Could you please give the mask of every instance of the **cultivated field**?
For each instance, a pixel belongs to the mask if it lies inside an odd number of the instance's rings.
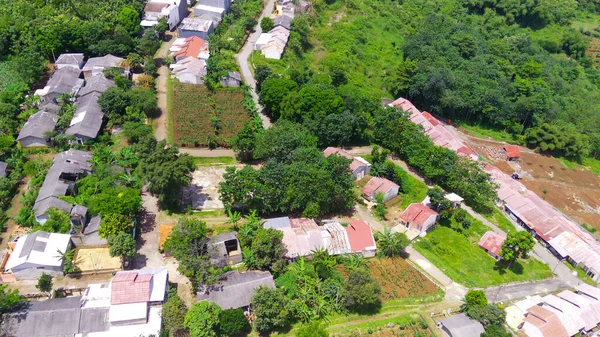
[[[420,297],[430,295],[439,292],[439,288],[419,271],[402,258],[377,258],[368,260],[368,264],[370,272],[382,289],[382,301],[400,298],[415,297]]]
[[[398,336],[409,337],[425,337],[436,336],[429,325],[418,313],[410,313],[394,318],[389,318],[383,322],[373,322],[370,324],[361,324],[359,327],[347,329],[343,332],[338,333],[334,332],[330,334],[333,337],[364,337],[368,336],[381,337],[394,337]]]
[[[214,94],[209,91],[205,85],[183,84],[175,80],[173,83],[172,104],[173,136],[175,144],[182,147],[228,147],[231,139],[245,124],[250,118],[243,104],[244,93],[240,91],[230,90],[219,91]]]

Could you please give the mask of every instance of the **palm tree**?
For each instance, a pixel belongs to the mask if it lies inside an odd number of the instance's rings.
[[[233,226],[236,231],[239,230],[238,224],[242,217],[240,213],[237,211],[232,211],[228,209],[227,211],[229,218],[229,220],[225,223],[228,224],[233,224]]]
[[[131,187],[135,185],[138,181],[138,178],[130,173],[125,173],[121,175],[121,179],[126,186]]]
[[[58,101],[61,106],[64,106],[70,104],[75,96],[72,92],[68,92],[70,93],[63,93],[58,96]]]
[[[378,233],[374,236],[377,242],[378,250],[381,255],[389,257],[397,256],[401,255],[404,250],[410,242],[404,233],[392,233],[390,228],[385,228],[384,233]]]

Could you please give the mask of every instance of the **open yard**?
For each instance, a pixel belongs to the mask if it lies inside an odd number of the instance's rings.
[[[75,266],[81,273],[92,273],[113,271],[121,269],[121,263],[119,257],[112,257],[110,256],[108,247],[84,247],[77,250],[74,261],[75,262]]]
[[[220,90],[215,93],[210,92],[205,85],[183,84],[174,80],[172,87],[172,96],[171,103],[173,135],[175,144],[182,147],[228,147],[231,139],[251,118],[243,104],[245,93],[239,90]]]
[[[552,276],[552,272],[547,265],[533,258],[515,261],[509,269],[503,262],[498,262],[477,246],[477,236],[473,235],[469,237],[450,228],[438,225],[435,229],[413,244],[414,248],[453,280],[467,287],[486,287],[513,282],[541,280]]]
[[[382,288],[382,301],[393,299],[412,297],[420,297],[430,295],[437,293],[443,298],[443,294],[437,286],[420,272],[411,265],[403,258],[376,258],[368,260],[368,266],[372,276]]]

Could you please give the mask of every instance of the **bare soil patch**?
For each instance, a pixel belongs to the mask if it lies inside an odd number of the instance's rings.
[[[402,258],[377,258],[368,260],[369,269],[372,275],[380,286],[382,290],[382,294],[381,298],[383,301],[392,299],[412,297],[419,297],[433,294],[439,291],[438,287],[418,270]]]

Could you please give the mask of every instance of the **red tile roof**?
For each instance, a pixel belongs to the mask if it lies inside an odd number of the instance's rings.
[[[401,97],[390,103],[390,105],[401,109],[406,112],[413,113],[419,113],[420,111],[408,100],[404,98]]]
[[[153,275],[149,274],[143,274],[139,275],[136,271],[122,271],[117,273],[115,277],[112,281],[111,290],[111,305],[121,304],[145,302],[150,301],[150,283]]]
[[[149,13],[159,13],[161,12],[163,8],[167,7],[169,5],[166,3],[152,2],[148,2],[145,7],[144,10],[144,12]]]
[[[569,335],[559,319],[555,314],[548,310],[536,305],[528,309],[527,310],[528,314],[525,318],[525,322],[527,322],[537,327],[541,332],[544,337],[569,337]]]
[[[466,146],[463,146],[458,149],[457,150],[457,154],[470,155],[476,155],[476,154],[473,150]]]
[[[434,117],[428,112],[424,111],[423,113],[422,111],[422,116],[426,118],[433,126],[436,126],[440,124],[439,120],[438,120]]]
[[[342,149],[334,147],[329,147],[324,150],[324,155],[327,157],[332,154],[336,154],[337,155],[342,156],[351,160],[350,168],[353,172],[359,168],[363,166],[367,166],[368,165],[364,163],[354,157],[354,156],[347,152]]]
[[[350,247],[353,252],[359,252],[366,251],[368,247],[375,247],[375,242],[372,231],[369,225],[365,222],[361,220],[351,220],[349,222],[350,226],[344,227],[348,235],[350,243]]]
[[[485,249],[496,256],[498,256],[501,249],[503,243],[506,238],[504,235],[501,235],[492,231],[487,231],[479,241],[479,246],[484,249]]]
[[[393,188],[399,188],[399,186],[391,181],[387,179],[379,177],[373,177],[361,190],[361,192],[369,197],[373,197],[380,192],[385,193]]]
[[[192,57],[197,58],[202,50],[207,49],[206,41],[196,36],[193,36],[185,39],[185,44],[181,48],[175,55],[175,59],[183,58],[188,56]]]
[[[410,204],[400,217],[403,220],[410,223],[414,223],[421,226],[425,225],[425,222],[433,215],[437,215],[438,213],[432,210],[426,206],[420,203],[414,203]]]
[[[508,157],[511,158],[517,158],[521,157],[521,154],[518,146],[514,145],[506,145],[502,147],[506,152]]]

